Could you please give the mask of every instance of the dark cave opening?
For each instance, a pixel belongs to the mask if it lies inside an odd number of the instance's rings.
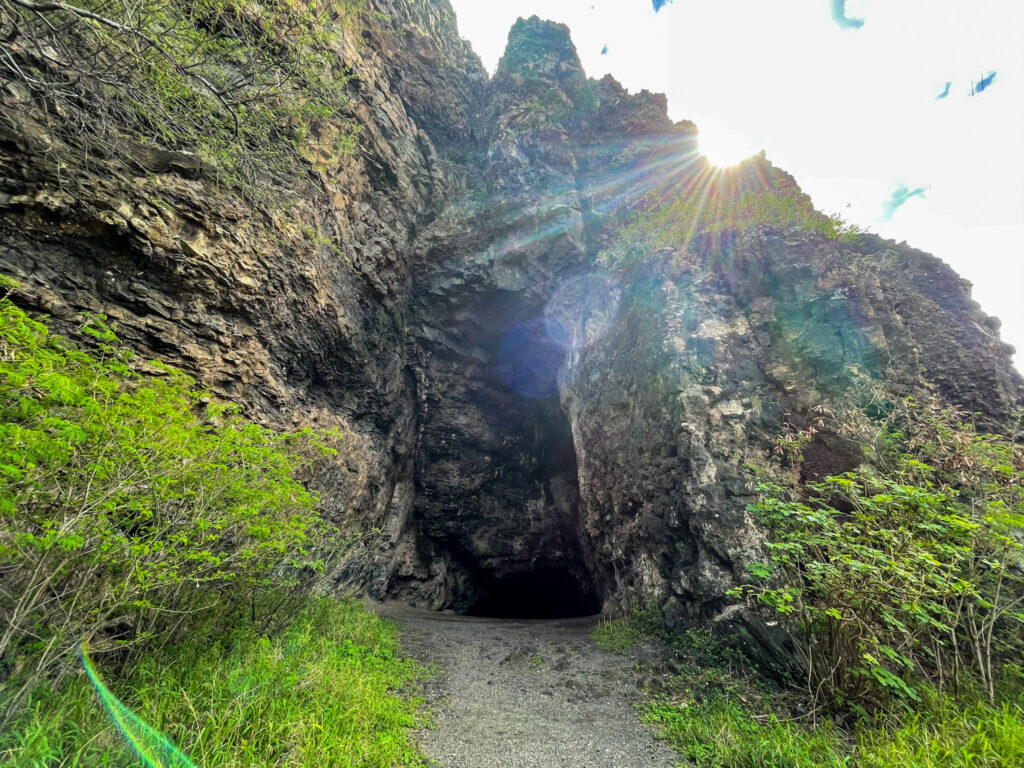
[[[544,619],[592,615],[601,611],[601,587],[595,576],[587,535],[581,524],[581,499],[573,431],[559,396],[559,376],[566,364],[567,330],[547,319],[533,295],[526,307],[522,293],[502,290],[482,293],[442,324],[451,329],[453,343],[435,345],[432,337],[427,339],[432,355],[419,373],[424,396],[419,413],[412,522],[421,538],[417,557],[398,561],[405,574],[393,579],[387,590],[394,596],[467,615],[499,618]]]
[[[527,414],[522,423],[533,461],[532,470],[521,487],[527,490],[521,503],[527,514],[513,512],[509,517],[523,520],[527,529],[533,528],[526,551],[531,553],[526,562],[508,563],[498,571],[477,571],[475,601],[464,611],[468,615],[515,619],[549,619],[587,616],[600,613],[601,604],[594,581],[585,562],[579,527],[579,493],[577,459],[570,425],[558,402],[548,400],[523,403]]]
[[[601,604],[595,592],[583,583],[569,568],[561,567],[514,573],[488,580],[482,584],[483,596],[466,611],[466,615],[514,619],[543,619],[566,618],[595,615],[600,612]]]

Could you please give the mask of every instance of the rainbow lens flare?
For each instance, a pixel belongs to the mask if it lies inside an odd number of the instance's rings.
[[[116,726],[148,768],[197,768],[197,766],[162,733],[146,723],[121,702],[105,685],[91,662],[85,647],[80,647],[79,652],[84,669],[97,694]]]

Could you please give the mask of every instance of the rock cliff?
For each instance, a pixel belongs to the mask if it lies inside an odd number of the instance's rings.
[[[861,375],[899,390],[933,393],[1000,423],[1024,401],[1024,387],[992,320],[979,311],[966,283],[935,257],[867,234],[837,239],[789,177],[760,156],[729,172],[713,169],[696,151],[696,126],[667,118],[665,98],[585,76],[566,27],[534,18],[516,22],[498,69],[490,80],[458,30],[447,0],[370,0],[357,25],[335,43],[352,76],[342,122],[358,126],[358,149],[318,164],[308,191],[275,210],[255,209],[229,188],[213,183],[186,153],[140,148],[136,162],[83,155],[53,124],[61,106],[34,103],[13,82],[0,89],[0,271],[21,281],[15,299],[70,331],[83,310],[108,314],[129,346],[190,372],[217,397],[242,403],[250,415],[270,425],[341,427],[346,435],[342,456],[317,481],[330,519],[382,531],[355,570],[344,573],[374,594],[436,609],[504,615],[586,613],[657,601],[672,619],[746,630],[769,656],[785,653],[756,617],[730,605],[725,592],[745,578],[745,565],[760,552],[762,533],[745,509],[751,500],[744,463],[764,457],[775,434],[820,403],[842,399]],[[700,215],[770,195],[801,215],[704,227]],[[843,469],[852,459],[837,438],[823,434],[815,444],[821,469]],[[341,124],[328,122],[307,139],[313,146]]]

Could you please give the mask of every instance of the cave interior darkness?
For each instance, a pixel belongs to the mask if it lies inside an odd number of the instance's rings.
[[[534,417],[530,421],[536,435],[537,475],[544,497],[545,518],[553,526],[546,540],[554,552],[537,551],[534,567],[528,570],[513,569],[497,574],[477,569],[475,584],[479,596],[465,611],[465,615],[512,619],[551,619],[590,616],[601,612],[601,602],[593,579],[585,562],[578,529],[579,497],[577,459],[568,420],[557,403],[536,403]],[[554,512],[559,506],[573,510],[570,519]]]
[[[552,619],[596,615],[602,608],[601,586],[595,578],[582,528],[578,465],[571,425],[561,403],[559,378],[567,359],[567,333],[562,325],[545,317],[548,296],[525,299],[520,291],[493,290],[476,294],[448,318],[447,327],[459,329],[460,348],[438,347],[431,361],[431,378],[446,383],[435,390],[439,398],[425,414],[422,462],[433,469],[439,463],[454,467],[452,471],[423,471],[417,496],[421,504],[420,532],[432,541],[434,549],[444,551],[460,576],[447,582],[441,605],[462,614],[481,617],[528,619]],[[461,411],[445,401],[445,384],[464,405]],[[451,482],[452,475],[463,471],[469,482],[461,489]],[[483,462],[495,471],[483,475],[477,467]],[[476,350],[479,354],[469,360],[462,349]],[[481,439],[479,435],[498,435],[500,439]],[[458,439],[466,440],[464,448],[452,443]]]
[[[601,606],[596,593],[583,587],[571,570],[564,568],[547,568],[510,574],[499,578],[483,577],[483,596],[466,611],[466,615],[516,619],[550,619],[589,616],[600,612]]]

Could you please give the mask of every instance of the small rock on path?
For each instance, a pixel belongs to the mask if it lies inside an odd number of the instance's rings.
[[[637,655],[613,653],[596,648],[590,636],[598,618],[550,620],[511,620],[468,617],[424,611],[389,603],[371,605],[378,613],[399,623],[404,651],[426,664],[437,665],[442,670],[426,685],[427,706],[433,710],[433,728],[421,732],[420,744],[436,768],[668,768],[678,764],[677,754],[655,738],[654,728],[640,723],[633,703],[637,697]]]

